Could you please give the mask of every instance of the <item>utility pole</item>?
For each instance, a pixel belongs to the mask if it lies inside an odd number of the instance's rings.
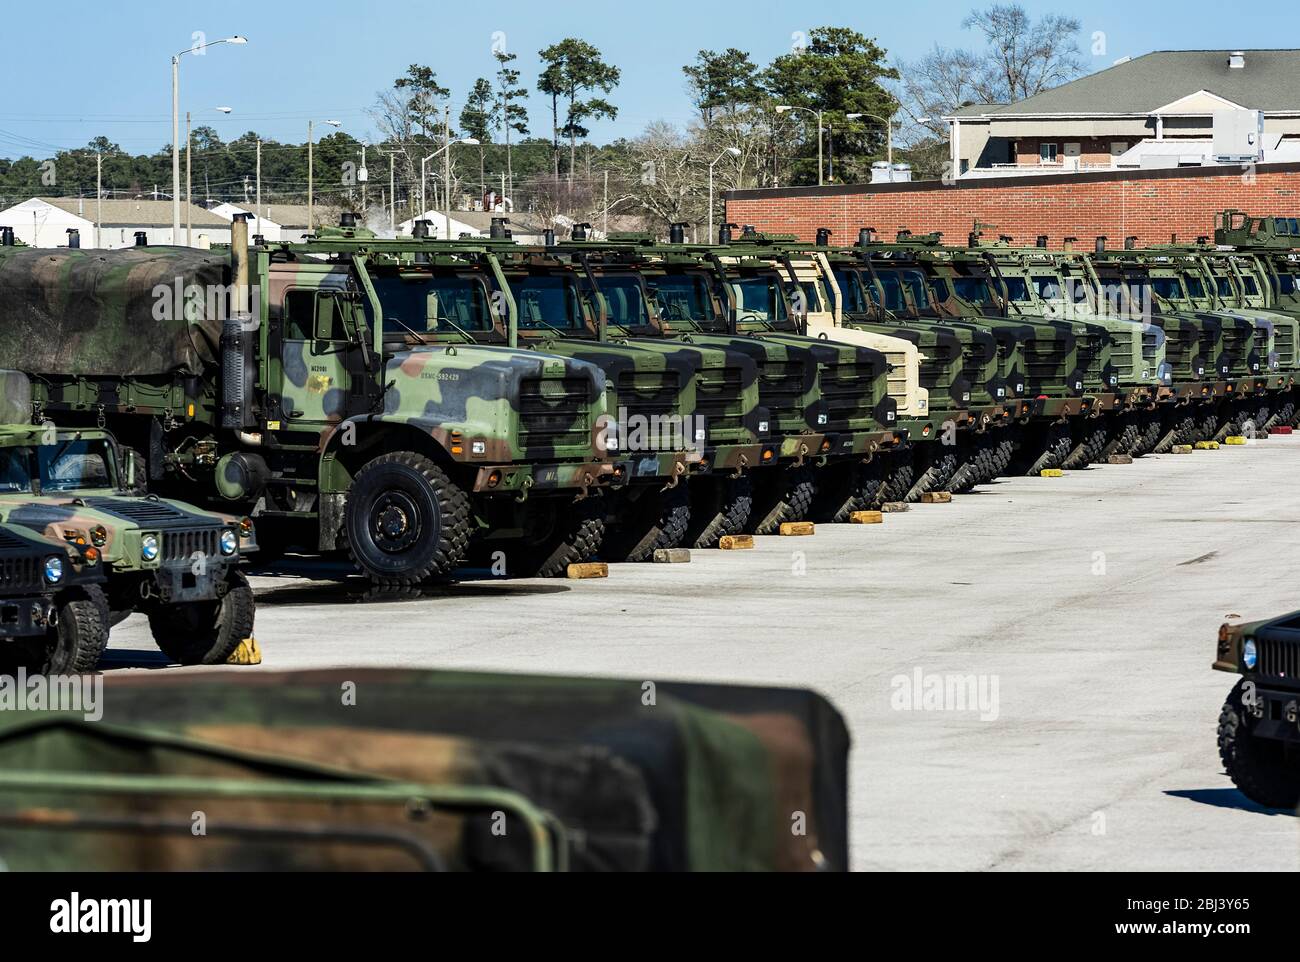
[[[259,236],[262,232],[260,225],[260,220],[262,213],[261,166],[261,154],[262,142],[259,136],[256,142],[256,191],[255,214],[255,234]]]
[[[186,116],[186,232],[187,246],[192,247],[192,155],[191,120],[191,115],[187,111]]]
[[[308,212],[307,234],[312,233],[313,229],[314,182],[313,177],[313,148],[314,122],[309,119],[308,130]]]
[[[446,105],[444,115],[444,149],[445,157],[444,161],[445,233],[444,240],[451,240],[451,181],[450,148],[451,144],[450,133],[450,105]]]
[[[603,231],[607,240],[609,233],[608,227],[609,213],[608,188],[609,172],[607,168],[604,172],[603,205]]]
[[[95,246],[98,250],[101,246],[102,204],[102,153],[97,151],[96,155],[97,177],[97,184],[95,236]]]
[[[395,181],[395,152],[390,152],[390,177],[389,194],[390,214],[390,229],[396,232],[396,204]]]

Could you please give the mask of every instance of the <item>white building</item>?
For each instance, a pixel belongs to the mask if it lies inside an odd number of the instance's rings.
[[[236,214],[244,213],[249,215],[249,230],[251,236],[261,235],[268,243],[281,242],[300,243],[308,233],[308,209],[306,205],[269,204],[242,206],[230,203],[224,203],[212,207],[209,212],[230,224]],[[331,225],[337,217],[333,210],[317,204],[311,214],[317,228]]]
[[[170,245],[176,243],[197,247],[230,243],[230,220],[224,220],[197,206],[181,204],[181,232],[174,239],[172,229],[173,207],[171,201],[146,199],[44,198],[37,197],[0,211],[0,226],[13,227],[17,239],[30,246],[50,248],[68,246],[70,229],[78,231],[81,247],[114,249],[136,245],[136,234],[142,232],[150,245]]]

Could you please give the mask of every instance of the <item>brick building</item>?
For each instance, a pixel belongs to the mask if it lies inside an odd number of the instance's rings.
[[[1126,236],[1136,235],[1139,244],[1168,243],[1173,233],[1185,241],[1212,232],[1215,212],[1234,207],[1257,215],[1300,214],[1300,163],[1265,164],[1246,170],[1228,166],[957,180],[949,186],[937,181],[893,184],[739,190],[725,193],[727,221],[811,240],[820,226],[833,230],[832,244],[852,244],[860,227],[875,227],[883,239],[891,239],[900,226],[918,233],[941,230],[951,243],[963,244],[975,221],[996,226],[985,235],[1009,234],[1019,243],[1032,244],[1037,235],[1048,234],[1051,247],[1060,247],[1063,237],[1074,236],[1085,242],[1104,234],[1117,246]]]

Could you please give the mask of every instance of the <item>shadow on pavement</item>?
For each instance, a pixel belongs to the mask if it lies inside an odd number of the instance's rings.
[[[439,583],[407,587],[377,587],[360,578],[350,578],[341,582],[315,582],[260,590],[256,594],[257,606],[279,606],[345,604],[387,604],[451,598],[528,596],[563,593],[572,590],[567,584],[550,582],[528,582],[493,579]]]
[[[1171,797],[1180,798],[1219,808],[1232,808],[1259,814],[1278,815],[1295,817],[1297,813],[1291,810],[1267,808],[1252,801],[1235,788],[1219,788],[1215,789],[1185,790],[1166,791],[1164,794]]]

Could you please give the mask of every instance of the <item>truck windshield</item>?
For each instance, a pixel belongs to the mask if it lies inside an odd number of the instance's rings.
[[[520,329],[534,331],[552,329],[577,332],[587,328],[581,305],[577,285],[572,277],[540,274],[510,278],[509,283],[517,305]]]
[[[1183,300],[1183,290],[1177,278],[1167,277],[1153,277],[1150,281],[1151,289],[1156,296],[1168,300]]]
[[[983,278],[973,277],[953,277],[952,282],[956,296],[962,300],[974,305],[986,305],[992,302],[992,296],[988,285]]]
[[[880,271],[877,275],[883,290],[885,307],[888,311],[897,313],[906,311],[907,309],[901,283],[896,272],[890,271]]]
[[[1188,274],[1185,278],[1186,287],[1191,298],[1200,299],[1205,297],[1205,290],[1201,281],[1198,277]]]
[[[768,275],[745,277],[732,277],[728,282],[734,295],[738,322],[755,321],[772,322],[786,319],[785,299],[782,295],[782,289],[776,278]]]
[[[372,281],[382,306],[385,333],[400,336],[406,333],[406,327],[421,334],[456,334],[458,329],[467,332],[486,332],[494,330],[486,288],[479,279],[459,276],[419,276],[415,277],[375,276]]]
[[[654,296],[660,316],[667,322],[694,322],[703,324],[714,320],[714,311],[706,280],[699,275],[682,273],[660,276],[654,280]]]
[[[834,272],[835,278],[841,290],[843,301],[842,309],[847,313],[854,314],[866,313],[869,309],[868,297],[864,289],[860,275],[856,270],[839,269]]]
[[[38,478],[42,492],[94,489],[113,490],[113,474],[110,467],[112,455],[110,446],[105,440],[62,440],[50,445],[23,446],[0,449],[0,492],[29,492],[33,491],[32,478]]]
[[[1231,280],[1225,276],[1220,275],[1215,278],[1217,291],[1220,297],[1227,298],[1232,298],[1235,296]]]
[[[917,309],[922,311],[930,309],[930,302],[926,287],[924,276],[918,271],[903,271],[903,278],[911,293]]]
[[[641,328],[649,325],[649,311],[644,289],[639,278],[631,275],[605,274],[597,278],[600,291],[604,298],[607,310],[607,320],[609,324],[625,328]],[[589,303],[595,295],[588,293]]]
[[[1028,285],[1023,277],[1007,276],[1004,281],[1009,299],[1014,302],[1026,302],[1031,300],[1029,289]]]

